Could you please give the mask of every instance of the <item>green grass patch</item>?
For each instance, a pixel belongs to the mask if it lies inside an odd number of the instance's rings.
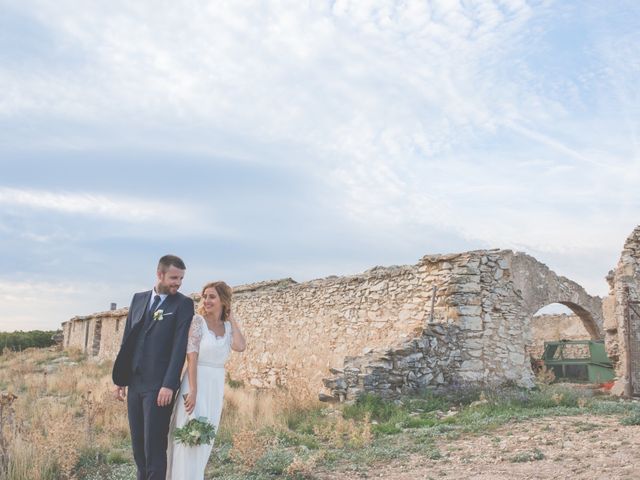
[[[545,455],[537,448],[532,451],[528,452],[521,452],[515,455],[509,459],[510,462],[515,463],[522,463],[536,461],[544,459]]]
[[[83,478],[89,476],[93,473],[105,471],[108,463],[108,453],[98,448],[85,448],[80,451],[79,457],[74,468],[74,475],[79,478]]]
[[[640,410],[636,410],[621,419],[620,422],[623,425],[640,425]]]
[[[289,450],[277,448],[273,449],[269,449],[256,463],[254,470],[254,474],[282,475],[289,465],[293,462],[294,454]]]
[[[314,426],[322,423],[325,417],[325,411],[321,408],[315,408],[313,409],[295,409],[284,412],[285,423],[288,429],[294,432],[311,435],[314,435]]]
[[[313,434],[301,433],[294,431],[277,429],[279,430],[274,430],[273,434],[278,440],[280,444],[288,447],[303,446],[308,449],[315,450],[320,447],[320,442]]]

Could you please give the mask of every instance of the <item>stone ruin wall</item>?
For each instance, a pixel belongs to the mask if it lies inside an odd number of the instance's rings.
[[[368,352],[361,356],[346,357],[342,368],[329,368],[332,377],[323,378],[323,384],[328,394],[321,393],[320,399],[324,401],[339,401],[352,400],[364,393],[374,393],[385,398],[395,398],[399,395],[416,392],[429,387],[437,387],[454,383],[460,379],[458,374],[463,356],[464,333],[457,325],[444,323],[430,323],[418,337],[406,341],[397,347]]]
[[[640,388],[640,368],[630,374],[628,367],[630,348],[628,340],[630,335],[633,339],[634,344],[640,344],[640,328],[627,329],[631,307],[630,302],[640,302],[640,226],[637,226],[625,242],[620,259],[616,267],[607,277],[610,288],[609,296],[605,299],[603,307],[605,314],[605,342],[608,354],[614,363],[617,380],[612,390],[614,394],[629,396],[633,395],[632,384],[637,395]],[[635,304],[634,308],[640,312],[640,305]]]
[[[465,341],[465,347],[469,350],[471,358],[463,362],[461,369],[463,379],[471,381],[485,381],[496,383],[511,381],[524,386],[533,386],[533,377],[529,360],[526,354],[526,346],[530,341],[530,317],[523,312],[523,297],[514,284],[513,258],[517,255],[507,249],[478,255],[479,266],[470,273],[467,281],[475,285],[476,295],[467,301],[480,312],[481,325],[474,326],[475,331],[470,340]],[[462,326],[468,330],[471,326],[467,323]]]
[[[512,269],[515,288],[523,293],[523,311],[531,317],[542,308],[553,303],[558,303],[567,307],[580,318],[591,339],[600,339],[604,338],[602,303],[602,298],[595,296],[591,296],[579,284],[564,277],[558,275],[533,257],[522,253],[517,253],[512,256]]]
[[[347,355],[359,355],[376,348],[395,345],[416,335],[423,325],[430,311],[432,292],[431,285],[438,276],[437,265],[375,268],[359,275],[344,277],[332,277],[298,284],[290,280],[266,282],[234,288],[234,308],[243,325],[249,348],[243,354],[233,354],[227,366],[230,377],[257,387],[289,386],[294,388],[315,389],[314,394],[320,389],[322,377],[327,375],[329,367],[340,364]],[[127,310],[112,311],[74,318],[63,324],[65,347],[79,349],[99,359],[114,359],[121,341]],[[441,318],[445,315],[439,307],[434,307],[434,316]],[[94,338],[97,331],[100,336],[94,349]]]
[[[506,250],[494,250],[427,256],[416,265],[373,269],[359,275],[326,278],[298,284],[290,279],[235,287],[235,308],[244,323],[249,345],[245,354],[232,356],[227,368],[232,377],[258,387],[285,385],[314,392],[324,382],[326,399],[348,399],[368,390],[390,397],[421,388],[465,381],[494,382],[513,380],[523,385],[531,384],[530,351],[550,336],[570,339],[579,334],[581,325],[592,339],[604,338],[608,354],[614,363],[618,380],[612,392],[629,396],[631,383],[640,386],[640,367],[630,383],[628,368],[628,335],[640,346],[640,324],[627,333],[630,303],[640,302],[640,225],[626,240],[619,263],[609,274],[610,295],[604,299],[590,296],[578,284],[555,274],[531,256]],[[63,324],[64,348],[77,348],[98,359],[114,359],[120,345],[127,309],[72,318]],[[577,316],[543,318],[545,338],[538,334],[540,316],[532,321],[533,313],[550,303],[560,303],[569,307]]]
[[[359,275],[326,278],[298,284],[290,280],[242,286],[234,288],[234,307],[243,324],[249,347],[242,355],[233,355],[228,365],[229,376],[257,387],[286,386],[318,391],[331,368],[341,370],[349,361],[362,367],[364,356],[372,361],[380,355],[393,353],[397,365],[412,364],[416,359],[401,360],[403,352],[410,356],[416,353],[406,342],[427,340],[429,353],[420,345],[428,365],[410,375],[406,369],[393,373],[403,377],[402,383],[381,381],[366,384],[376,390],[391,384],[393,393],[452,381],[503,381],[508,378],[525,384],[530,383],[531,376],[524,353],[527,326],[518,315],[520,300],[510,281],[509,251],[494,250],[448,255],[425,256],[417,265],[372,269]],[[76,347],[100,359],[114,358],[120,343],[127,309],[121,310],[72,319],[64,324],[64,347]]]
[[[433,282],[438,292],[435,304],[437,311],[431,322],[422,329],[419,335],[393,348],[383,348],[358,356],[345,358],[343,364],[332,369],[333,376],[322,380],[328,390],[327,399],[342,400],[355,398],[363,392],[374,392],[388,398],[426,388],[459,382],[501,383],[511,381],[527,386],[533,385],[533,376],[528,358],[525,354],[529,333],[529,318],[523,314],[522,297],[515,289],[511,276],[511,260],[514,253],[506,249],[424,257],[418,267],[432,273],[427,278]]]
[[[359,355],[369,350],[395,345],[415,335],[424,323],[431,301],[431,272],[415,266],[375,268],[359,275],[327,278],[298,284],[293,282],[254,287],[247,286],[234,289],[234,308],[245,327],[248,349],[243,355],[235,355],[227,366],[232,379],[241,379],[256,387],[283,386],[312,389],[316,395],[329,368],[340,363],[348,355]]]
[[[107,359],[115,359],[119,349],[127,316],[128,308],[96,313],[85,316],[77,316],[62,324],[63,334],[63,347],[79,349],[83,352],[100,360]]]
[[[299,283],[289,279],[234,287],[234,309],[243,324],[248,343],[247,352],[233,355],[226,367],[231,377],[257,387],[285,386],[306,391],[314,396],[323,386],[325,399],[351,399],[363,392],[370,391],[389,397],[423,388],[458,382],[499,383],[510,380],[522,385],[533,385],[533,378],[527,348],[531,343],[532,290],[540,287],[532,278],[553,282],[566,281],[530,256],[506,250],[484,250],[457,254],[424,256],[416,265],[383,268],[377,267],[358,275],[328,278]],[[119,347],[127,309],[71,319],[64,324],[64,346],[79,348],[99,359],[113,359]],[[561,300],[579,303],[599,302],[570,281],[553,287],[564,295]],[[534,274],[523,280],[524,266],[534,270]]]

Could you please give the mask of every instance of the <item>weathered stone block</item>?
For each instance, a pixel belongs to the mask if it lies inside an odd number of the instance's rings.
[[[507,259],[502,258],[498,259],[497,263],[501,269],[505,270],[511,268],[511,262]]]
[[[520,352],[510,352],[508,355],[509,360],[515,364],[516,365],[522,365],[524,362],[525,357],[524,353]]]
[[[616,300],[615,296],[611,295],[603,299],[602,306],[603,311],[604,323],[603,328],[606,330],[615,330],[619,328],[615,314],[615,310]]]
[[[484,375],[482,371],[472,370],[462,370],[458,372],[458,377],[464,382],[478,382],[484,380]]]
[[[459,318],[459,323],[462,328],[475,331],[479,331],[482,330],[483,326],[482,318],[478,316],[463,316]]]
[[[482,309],[480,306],[476,305],[464,305],[459,307],[458,307],[460,314],[464,316],[478,316],[482,313]]]
[[[460,366],[461,371],[467,370],[472,370],[479,371],[483,369],[483,362],[480,360],[473,359],[475,360],[464,360]]]

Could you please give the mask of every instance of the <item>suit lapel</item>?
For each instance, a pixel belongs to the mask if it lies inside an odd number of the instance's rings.
[[[152,290],[144,293],[142,297],[142,302],[138,302],[138,305],[136,305],[136,309],[133,313],[132,324],[132,329],[140,322],[144,322],[144,315],[150,303],[151,296],[152,294]]]
[[[176,303],[178,296],[177,294],[175,295],[171,295],[167,296],[163,302],[159,305],[158,309],[163,311],[165,313],[171,313],[175,303]],[[152,319],[149,326],[145,331],[145,335],[148,334],[155,325],[156,324],[161,321],[166,321],[169,319],[157,320]],[[150,295],[147,300],[150,301]]]

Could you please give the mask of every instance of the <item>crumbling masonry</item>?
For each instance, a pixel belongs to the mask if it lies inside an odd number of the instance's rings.
[[[615,269],[611,271],[607,277],[610,288],[609,296],[604,299],[603,306],[606,320],[604,326],[606,334],[605,339],[608,355],[614,362],[617,376],[617,380],[612,391],[616,394],[628,396],[640,396],[640,226],[638,226],[627,239],[624,245],[620,259]]]
[[[299,283],[289,279],[234,287],[234,309],[244,325],[249,347],[244,354],[232,356],[227,368],[232,378],[260,388],[282,386],[318,393],[326,400],[351,400],[366,391],[390,398],[422,389],[460,382],[500,383],[510,381],[527,386],[532,385],[533,379],[528,349],[531,344],[531,318],[541,308],[552,303],[566,304],[578,317],[591,338],[606,338],[608,349],[616,364],[621,389],[629,392],[629,384],[640,385],[631,355],[627,355],[628,347],[640,346],[640,334],[628,335],[630,310],[640,298],[639,278],[640,232],[636,229],[625,245],[621,262],[611,276],[612,293],[605,301],[604,316],[602,299],[589,295],[576,283],[558,275],[529,255],[508,250],[487,250],[423,257],[416,265],[374,268],[358,275],[328,278]],[[97,359],[113,359],[121,341],[127,310],[121,309],[71,319],[63,324],[65,347],[79,348]],[[631,318],[631,331],[640,333],[640,319]]]

